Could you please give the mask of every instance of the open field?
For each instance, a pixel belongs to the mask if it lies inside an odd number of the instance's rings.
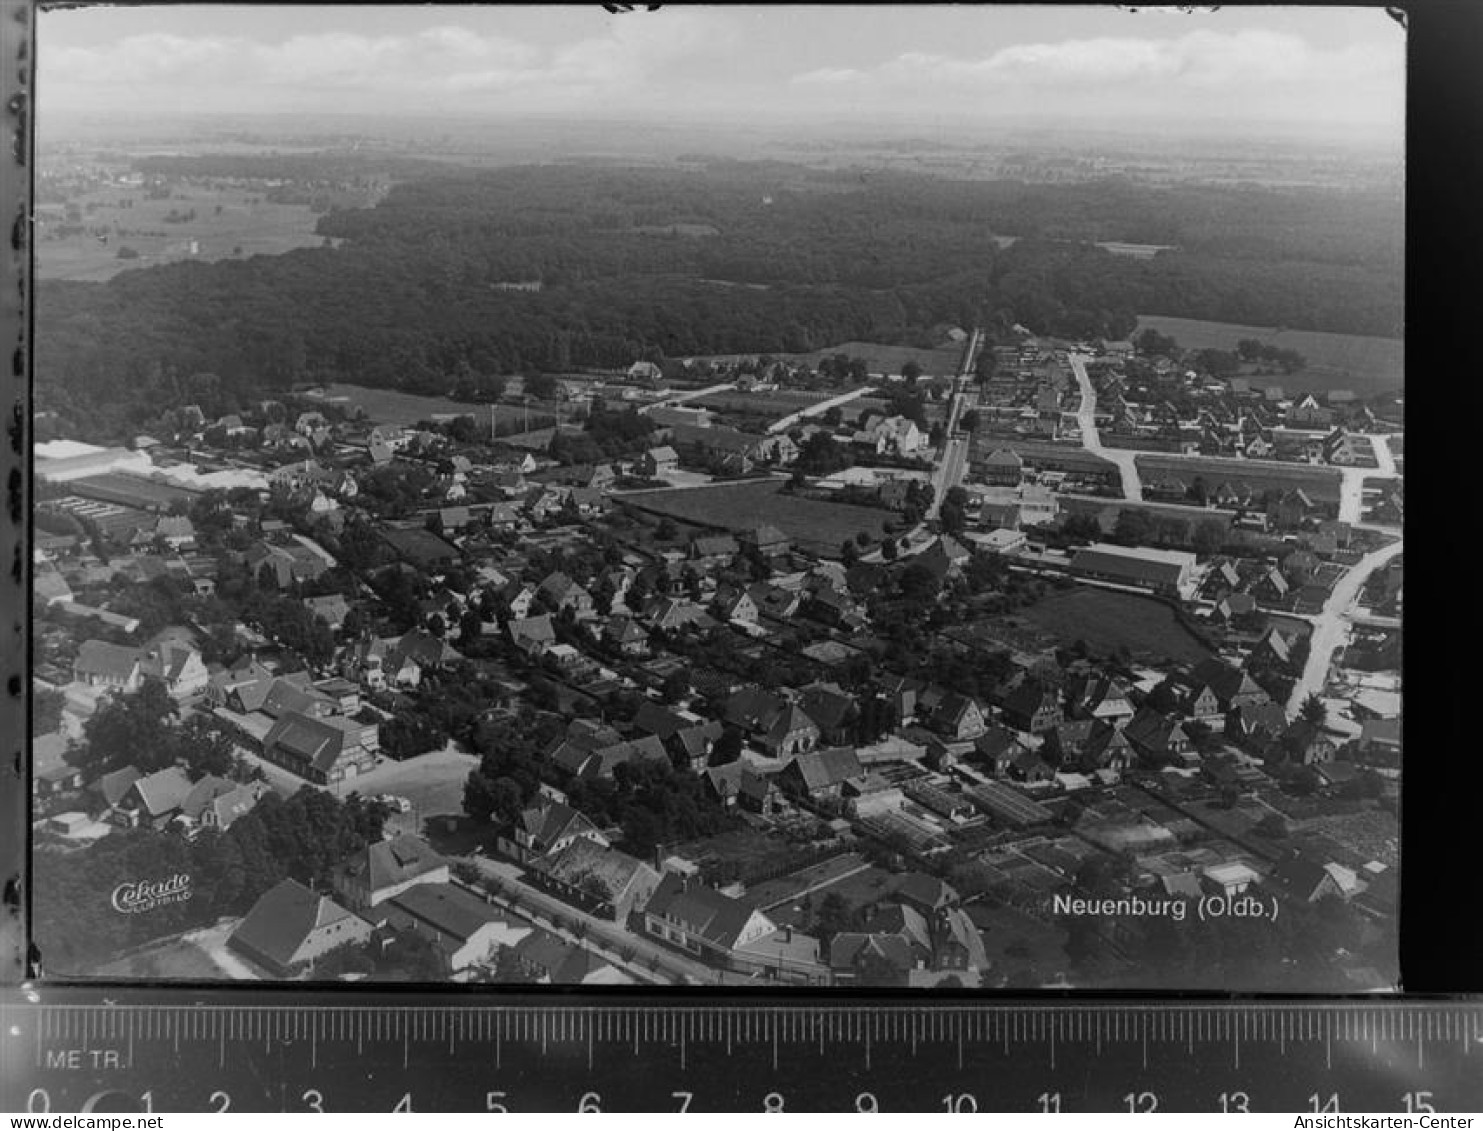
[[[1159,252],[1167,250],[1178,250],[1171,245],[1165,245],[1134,243],[1115,241],[1102,241],[1095,245],[1113,254],[1144,260],[1153,259]]]
[[[734,828],[718,834],[682,844],[675,849],[679,856],[702,863],[723,863],[731,868],[743,883],[757,876],[773,874],[786,867],[797,855],[798,847],[786,838],[748,825]]]
[[[773,478],[686,489],[650,492],[622,499],[627,506],[699,525],[741,532],[768,523],[785,533],[797,547],[831,556],[837,554],[841,543],[863,529],[876,539],[882,538],[884,524],[896,517],[892,511],[847,505],[781,494],[787,482]]]
[[[176,937],[135,952],[99,968],[95,972],[98,976],[131,980],[137,979],[186,981],[219,980],[231,975],[217,964],[208,952],[189,937]]]
[[[1256,386],[1279,385],[1286,392],[1313,392],[1331,389],[1348,389],[1362,396],[1404,387],[1405,343],[1397,339],[1303,331],[1151,315],[1139,315],[1139,329],[1151,328],[1174,338],[1181,347],[1233,350],[1239,340],[1248,338],[1299,352],[1307,361],[1306,369],[1295,374],[1253,379]]]
[[[490,405],[457,401],[446,397],[422,395],[335,382],[310,395],[324,400],[358,405],[373,423],[408,426],[442,415],[470,415],[487,427]],[[503,439],[507,425],[516,422],[523,423],[525,414],[523,406],[511,404],[495,405],[495,419]],[[529,416],[532,430],[550,426],[552,409],[543,403],[531,402]]]
[[[906,362],[915,361],[927,376],[951,376],[956,374],[965,347],[957,344],[924,350],[906,346],[898,346],[856,341],[849,341],[833,347],[804,354],[787,355],[793,360],[804,361],[815,366],[824,358],[843,354],[849,358],[860,357],[865,361],[870,372],[888,375],[899,374]]]
[[[83,208],[82,219],[68,222],[60,205],[38,206],[36,246],[38,277],[102,282],[125,270],[191,259],[206,261],[282,253],[293,249],[322,246],[323,238],[314,233],[318,217],[307,205],[269,203],[263,189],[239,186],[208,187],[190,184],[168,199],[147,200],[143,187],[114,187],[83,195],[71,202]],[[87,230],[59,237],[58,226],[69,223],[82,226]],[[187,215],[193,210],[195,218],[173,223],[164,219],[168,214]],[[118,250],[125,246],[139,253],[137,258],[119,259]],[[118,207],[124,199],[133,201],[132,207]],[[94,233],[101,228],[105,242]]]
[[[779,418],[804,410],[817,403],[829,399],[832,393],[782,390],[755,393],[733,392],[716,393],[687,402],[692,406],[708,408],[721,413]]]
[[[1091,587],[1085,587],[1052,596],[1023,610],[1020,615],[1069,643],[1082,639],[1095,654],[1111,654],[1124,645],[1134,657],[1145,656],[1193,663],[1208,657],[1208,651],[1178,623],[1171,609],[1157,601],[1127,593]]]
[[[954,344],[928,349],[859,341],[848,341],[838,345],[805,353],[772,353],[771,356],[816,367],[821,360],[842,354],[849,358],[862,358],[866,363],[869,372],[887,375],[900,374],[903,366],[909,361],[915,361],[926,376],[956,376],[965,346]],[[759,355],[755,354],[705,355],[702,359],[728,363]]]

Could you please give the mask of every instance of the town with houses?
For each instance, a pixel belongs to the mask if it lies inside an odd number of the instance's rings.
[[[353,395],[306,387],[220,415],[182,404],[125,447],[49,435],[38,419],[34,466],[32,811],[38,892],[77,893],[124,858],[173,860],[197,885],[167,923],[132,914],[127,944],[49,946],[47,908],[38,911],[40,957],[55,974],[274,979],[432,978],[467,983],[1005,988],[1049,986],[1279,988],[1371,990],[1396,984],[1402,584],[1403,399],[1283,391],[1283,366],[1256,347],[1216,358],[1145,330],[1130,341],[1066,341],[948,326],[939,349],[956,363],[877,372],[853,357],[643,359],[625,371],[526,381],[526,395],[406,421],[379,418]],[[248,861],[230,899],[193,869],[229,849]],[[289,857],[281,813],[307,816]],[[1172,923],[1136,911],[1176,904],[1191,909]],[[1068,915],[1065,907],[1110,904],[1128,915]],[[523,431],[533,391],[548,423]]]

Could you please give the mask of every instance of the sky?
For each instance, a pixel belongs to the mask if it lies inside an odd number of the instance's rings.
[[[967,121],[1008,124],[1052,119],[1136,130],[1206,126],[1224,131],[1274,126],[1319,135],[1332,131],[1399,137],[1404,119],[1405,32],[1380,8],[1281,6],[1202,9],[964,5],[676,6],[611,15],[599,6],[172,5],[41,10],[37,26],[38,111],[79,111],[547,115],[634,119],[790,122],[845,120],[901,124]]]

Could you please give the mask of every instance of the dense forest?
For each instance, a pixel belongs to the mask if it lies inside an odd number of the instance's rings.
[[[375,208],[331,210],[317,229],[342,244],[241,261],[184,263],[124,273],[105,284],[42,281],[37,300],[37,402],[93,433],[116,432],[183,397],[194,374],[216,374],[222,410],[299,381],[341,381],[441,393],[459,376],[626,366],[635,359],[708,353],[807,351],[854,339],[928,347],[942,323],[1011,325],[1068,337],[1125,336],[1139,312],[1348,333],[1398,335],[1402,322],[1402,202],[1381,196],[1251,188],[1150,187],[1119,180],[1050,186],[812,170],[780,164],[727,162],[699,170],[551,165],[478,171],[411,169]],[[1098,239],[1173,245],[1150,260],[1119,256],[1093,245]],[[200,158],[183,160],[180,176],[227,172]],[[236,175],[252,175],[249,160],[230,164]],[[540,290],[513,291],[506,284],[534,281]]]

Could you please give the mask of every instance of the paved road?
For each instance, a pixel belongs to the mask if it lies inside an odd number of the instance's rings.
[[[1314,626],[1310,641],[1310,653],[1302,675],[1295,685],[1288,703],[1289,715],[1295,714],[1310,693],[1322,695],[1333,656],[1347,638],[1348,616],[1369,576],[1403,551],[1403,541],[1397,541],[1367,555],[1336,584],[1321,612],[1311,620]]]
[[[925,515],[926,520],[936,520],[943,501],[950,490],[960,484],[966,471],[971,450],[971,437],[959,434],[958,426],[967,402],[967,386],[982,339],[982,331],[975,327],[969,340],[955,385],[944,429],[944,444],[936,459],[930,481],[933,487],[933,500]]]
[[[509,897],[515,911],[537,920],[579,922],[585,926],[587,937],[620,954],[631,949],[637,962],[647,969],[655,961],[661,972],[677,985],[753,984],[750,979],[736,973],[719,971],[652,942],[609,920],[589,915],[512,876],[510,865],[480,857],[468,857],[470,861],[485,875],[494,880]]]
[[[713,394],[732,390],[736,387],[734,383],[725,383],[673,395],[638,408],[639,413],[644,414],[657,407],[670,407]]]
[[[802,410],[779,419],[768,426],[766,430],[767,434],[776,434],[785,431],[803,419],[823,414],[833,407],[840,406],[874,392],[874,386],[866,385],[809,406]]]
[[[1081,390],[1081,402],[1077,413],[1082,445],[1085,450],[1116,464],[1120,470],[1123,496],[1129,501],[1143,501],[1141,480],[1136,464],[1136,452],[1127,449],[1109,448],[1103,445],[1095,423],[1096,395],[1086,369],[1087,354],[1070,353],[1067,358]]]

